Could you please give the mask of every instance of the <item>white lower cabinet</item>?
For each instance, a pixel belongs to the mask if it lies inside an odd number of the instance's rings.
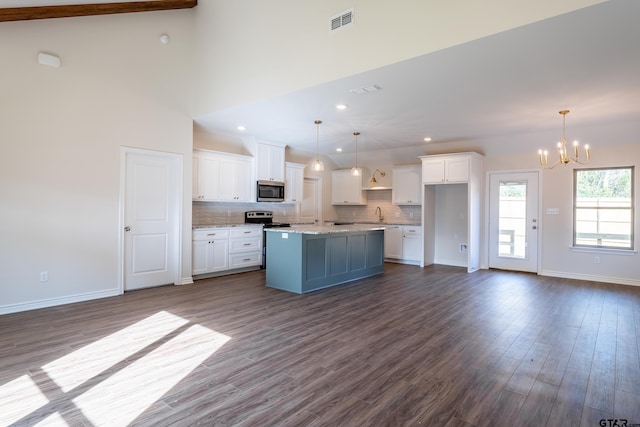
[[[231,272],[236,269],[251,267],[259,267],[262,262],[262,227],[257,226],[253,227],[215,227],[193,230],[192,275],[201,275],[205,274]]]
[[[402,226],[386,226],[384,232],[384,254],[385,258],[398,259],[402,259]]]
[[[194,230],[193,235],[192,268],[192,274],[194,275],[218,272],[228,270],[228,258],[229,230],[222,228],[207,228],[203,229]]]
[[[402,243],[403,255],[403,259],[409,261],[415,262],[419,262],[421,258],[422,253],[421,248],[421,241],[422,227],[418,226],[403,226],[403,238]]]
[[[415,226],[391,225],[385,227],[385,259],[396,262],[416,264],[419,263],[422,255],[421,246],[421,242],[422,226]]]
[[[229,248],[229,269],[233,269],[254,266],[260,266],[262,262],[262,227],[235,227],[230,229]]]

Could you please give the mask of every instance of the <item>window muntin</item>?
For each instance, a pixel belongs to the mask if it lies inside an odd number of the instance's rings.
[[[574,169],[574,238],[573,245],[577,247],[586,247],[624,249],[633,249],[634,202],[633,197],[634,167],[619,167],[618,168]]]

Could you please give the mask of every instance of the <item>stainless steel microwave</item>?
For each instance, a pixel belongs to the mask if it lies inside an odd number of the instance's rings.
[[[285,197],[285,182],[271,181],[261,180],[257,182],[257,202],[283,202]]]

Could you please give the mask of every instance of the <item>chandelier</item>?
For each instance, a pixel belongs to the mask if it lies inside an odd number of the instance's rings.
[[[324,165],[319,156],[319,130],[320,124],[323,122],[320,120],[315,120],[314,122],[317,126],[317,148],[316,159],[311,161],[311,167],[312,171],[317,171],[315,172],[324,171]]]
[[[571,111],[567,110],[562,110],[558,112],[563,116],[563,124],[562,137],[561,141],[557,143],[558,160],[551,165],[549,165],[548,156],[549,152],[546,150],[538,150],[540,165],[545,169],[551,169],[560,164],[564,166],[571,162],[583,165],[589,163],[590,159],[590,151],[588,145],[584,145],[584,148],[586,157],[586,161],[581,161],[579,158],[579,144],[577,140],[573,141],[573,156],[570,155],[567,149],[567,144],[565,136],[565,129],[566,115]]]

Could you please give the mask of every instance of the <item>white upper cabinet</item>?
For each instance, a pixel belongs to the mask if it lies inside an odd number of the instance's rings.
[[[219,198],[220,186],[220,159],[217,155],[200,152],[194,152],[194,165],[197,164],[197,168],[193,170],[194,176],[193,200],[215,200]]]
[[[392,203],[396,205],[421,205],[421,190],[422,186],[421,177],[422,169],[421,165],[410,165],[406,166],[394,166],[392,172]]]
[[[285,201],[293,203],[301,203],[303,199],[304,175],[305,164],[301,164],[286,162],[285,167],[286,176],[285,183]]]
[[[253,201],[251,195],[251,161],[245,158],[227,157],[223,157],[220,161],[220,188],[219,199],[222,201],[239,201],[248,202]]]
[[[268,180],[272,181],[285,182],[285,147],[262,143],[257,143],[257,180]]]
[[[422,175],[423,183],[430,184],[464,183],[469,181],[469,157],[465,155],[449,155],[445,156],[429,156],[430,158],[423,159],[422,170]]]
[[[363,189],[362,184],[362,176],[352,176],[350,170],[337,170],[332,172],[332,205],[367,205],[367,200],[366,193]]]
[[[194,150],[193,191],[193,199],[201,201],[220,201],[249,202],[253,201],[252,192],[254,179],[252,179],[253,161],[251,157],[204,150]]]

